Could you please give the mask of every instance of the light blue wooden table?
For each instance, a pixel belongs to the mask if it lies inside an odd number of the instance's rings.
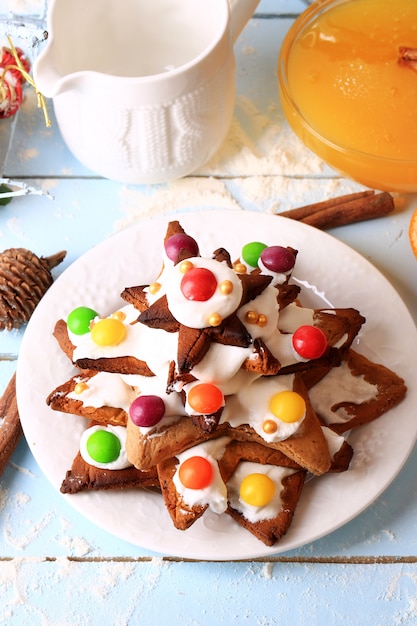
[[[269,559],[238,562],[192,562],[150,552],[119,540],[86,520],[47,482],[23,438],[0,480],[0,624],[33,626],[164,625],[203,626],[238,624],[252,626],[314,626],[323,624],[393,626],[417,623],[417,451],[413,452],[396,480],[365,512],[330,535],[298,549]],[[296,15],[306,7],[302,0],[262,0],[256,13],[236,43],[237,102],[232,129],[218,155],[196,175],[170,184],[151,187],[127,186],[99,178],[76,162],[64,145],[49,105],[52,127],[46,130],[32,91],[27,90],[25,101],[17,117],[0,121],[0,174],[48,193],[52,196],[29,194],[0,208],[0,250],[22,246],[44,256],[65,248],[68,257],[53,273],[57,276],[85,252],[114,233],[149,216],[196,208],[235,209],[272,213],[359,189],[359,185],[339,176],[298,143],[283,118],[278,98],[276,64],[282,38]],[[417,321],[417,262],[410,249],[407,233],[411,213],[417,207],[417,196],[402,197],[402,209],[384,219],[335,229],[330,233],[365,256],[391,281]],[[18,353],[23,330],[0,333],[0,353]],[[0,8],[4,15],[10,10],[40,13],[39,3],[1,1]],[[0,393],[16,369],[15,360],[0,362]]]

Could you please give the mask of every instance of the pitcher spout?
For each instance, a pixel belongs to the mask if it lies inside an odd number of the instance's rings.
[[[33,76],[38,90],[46,97],[53,98],[60,94],[68,88],[68,76],[62,76],[58,70],[54,62],[51,48],[48,45],[39,55],[36,59],[33,66]]]

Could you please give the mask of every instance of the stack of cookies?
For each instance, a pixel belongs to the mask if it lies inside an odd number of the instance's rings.
[[[175,528],[186,530],[209,509],[220,515],[227,514],[267,545],[272,546],[288,531],[307,476],[347,471],[354,451],[346,438],[349,431],[377,418],[402,400],[407,390],[402,379],[384,366],[369,361],[350,347],[366,320],[354,308],[310,309],[300,304],[300,287],[290,281],[299,251],[279,245],[271,246],[255,241],[243,245],[239,258],[232,259],[228,251],[221,247],[204,257],[195,238],[184,231],[179,221],[169,222],[162,248],[162,267],[152,284],[128,286],[121,295],[126,305],[108,316],[81,304],[56,323],[54,334],[60,346],[76,368],[76,375],[51,392],[46,401],[53,410],[86,418],[86,427],[72,466],[63,481],[61,491],[72,494],[89,489],[147,488],[160,491]]]

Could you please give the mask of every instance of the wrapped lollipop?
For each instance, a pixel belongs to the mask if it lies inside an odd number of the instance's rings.
[[[23,99],[23,86],[26,81],[34,88],[38,101],[38,107],[43,110],[45,121],[47,127],[51,126],[51,124],[43,95],[39,92],[33,79],[29,74],[30,68],[30,63],[22,49],[14,46],[10,36],[7,37],[10,47],[2,47],[0,50],[0,119],[12,116],[18,111]]]
[[[0,51],[0,118],[4,118],[9,117],[15,114],[21,105],[23,97],[23,85],[26,80],[26,76],[30,70],[30,64],[23,51],[19,48],[10,49],[3,46]]]

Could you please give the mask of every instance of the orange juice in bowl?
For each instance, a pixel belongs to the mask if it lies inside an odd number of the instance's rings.
[[[417,192],[417,0],[324,0],[312,4],[295,22],[288,32],[281,49],[278,68],[280,94],[284,112],[292,128],[308,147],[334,168],[368,186],[389,191]]]

